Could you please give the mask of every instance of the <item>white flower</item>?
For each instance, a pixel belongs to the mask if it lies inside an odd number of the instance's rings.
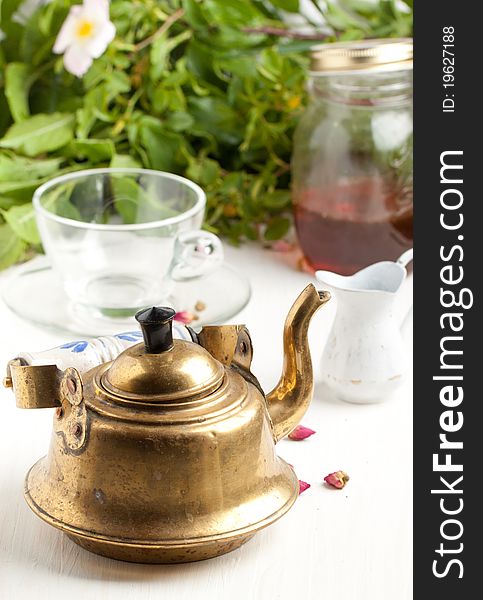
[[[114,24],[109,20],[109,0],[83,0],[83,5],[73,5],[57,37],[53,50],[57,54],[64,54],[64,65],[67,71],[79,77],[83,76],[91,66],[94,59],[102,55],[114,37],[116,32]]]

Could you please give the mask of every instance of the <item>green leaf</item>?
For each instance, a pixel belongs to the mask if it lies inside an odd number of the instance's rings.
[[[5,38],[2,42],[2,45],[5,49],[5,53],[9,60],[14,60],[18,57],[20,41],[23,34],[23,27],[12,19],[13,14],[18,8],[19,0],[2,0],[0,4],[0,17],[1,31],[5,34]]]
[[[126,73],[119,71],[114,71],[108,74],[105,79],[105,87],[107,94],[109,98],[114,98],[117,94],[128,93],[131,88],[131,82],[129,77]]]
[[[267,49],[262,54],[260,63],[258,65],[258,69],[261,75],[267,79],[276,83],[281,80],[284,66],[284,61],[278,52],[272,49]]]
[[[112,177],[112,187],[115,195],[114,204],[117,211],[121,216],[124,224],[132,224],[137,222],[138,207],[143,191],[137,183],[133,179]]]
[[[13,203],[20,204],[30,201],[35,190],[40,184],[41,180],[36,179],[34,180],[0,182],[0,196],[10,198]]]
[[[213,184],[220,175],[220,167],[218,162],[208,158],[205,158],[198,161],[192,160],[190,165],[186,172],[187,176],[200,184],[206,186]]]
[[[192,85],[194,86],[199,85],[198,82],[203,82],[214,85],[219,82],[219,78],[214,74],[213,67],[213,49],[202,43],[194,37],[187,46],[186,55],[187,67],[193,77]]]
[[[4,134],[11,122],[10,112],[6,98],[4,94],[4,90],[0,90],[0,136]],[[0,65],[0,74],[2,69]],[[1,82],[1,75],[0,80]]]
[[[76,135],[81,139],[86,139],[90,133],[96,122],[96,117],[94,114],[94,112],[90,106],[85,106],[77,110],[76,115],[77,124]]]
[[[288,12],[293,12],[295,13],[299,11],[299,0],[271,0],[271,4],[272,4],[277,7]]]
[[[360,14],[351,10],[342,3],[335,3],[333,0],[327,4],[327,11],[325,15],[328,23],[335,29],[342,32],[348,29],[359,29],[365,33],[370,33],[370,26],[368,21]]]
[[[203,0],[200,6],[204,16],[208,22],[217,25],[227,25],[236,28],[257,24],[262,22],[264,16],[255,6],[250,0]]]
[[[170,54],[174,49],[182,43],[188,40],[192,35],[191,30],[187,30],[174,37],[168,38],[166,34],[158,37],[151,46],[150,55],[151,66],[150,69],[150,76],[152,81],[156,81],[160,79],[163,74],[167,71],[167,61]]]
[[[225,57],[217,58],[214,62],[214,67],[219,71],[236,75],[242,78],[255,78],[257,74],[257,63],[252,56],[239,56],[237,57],[229,58]],[[232,79],[232,85],[235,83]]]
[[[22,26],[11,18],[25,0],[0,0],[1,43],[0,48],[0,207],[4,212],[29,202],[36,187],[44,180],[65,171],[89,166],[150,167],[180,173],[202,184],[208,195],[206,225],[235,242],[258,235],[259,225],[268,226],[267,237],[279,237],[287,227],[290,206],[290,161],[294,130],[308,100],[305,84],[308,70],[308,53],[315,41],[266,35],[262,28],[284,28],[284,12],[298,13],[300,0],[117,0],[110,2],[110,15],[118,35],[82,78],[74,77],[63,68],[63,57],[52,54],[52,45],[72,5],[83,0],[56,0],[38,3],[36,12]],[[411,36],[412,27],[412,0],[308,0],[329,24],[334,26],[340,39]],[[116,211],[110,188],[105,191],[112,204],[99,216],[84,187],[77,189],[65,189],[54,202],[63,216],[92,214],[102,223]],[[140,219],[139,204],[151,204],[133,185],[119,205],[125,220]],[[183,17],[158,36],[161,25],[179,8],[185,9]],[[21,250],[27,246],[0,217],[0,223]],[[297,17],[301,25],[314,26],[302,13]],[[144,39],[149,43],[140,53],[134,50]],[[152,206],[147,213],[158,214],[159,207]],[[246,28],[258,28],[260,32],[247,32]]]
[[[12,198],[4,197],[0,196],[0,209],[7,210],[13,206],[17,205],[18,203]]]
[[[126,224],[150,222],[160,220],[178,215],[179,211],[174,210],[167,199],[160,196],[155,186],[145,189],[134,179],[127,176],[118,176],[114,173],[111,179],[112,188],[114,192],[114,204],[116,209],[123,219]],[[173,199],[174,205],[179,201],[176,195]]]
[[[364,33],[362,32],[358,29],[349,29],[351,28],[347,29],[342,33],[340,35],[338,39],[340,41],[348,41],[359,40],[364,38]]]
[[[0,182],[13,182],[18,183],[24,181],[30,181],[55,174],[59,168],[63,160],[62,158],[38,159],[31,159],[13,154],[0,153]]]
[[[5,95],[7,99],[11,114],[15,122],[19,122],[25,120],[30,114],[28,101],[29,89],[29,81],[30,69],[26,64],[14,62],[7,65],[5,71]]]
[[[344,0],[342,4],[345,4],[347,8],[358,12],[362,14],[372,15],[378,10],[379,6],[381,0]]]
[[[14,206],[2,213],[4,218],[14,232],[19,238],[28,243],[37,245],[40,244],[40,237],[37,229],[34,209],[30,203],[19,206]]]
[[[183,131],[189,129],[194,123],[194,119],[189,113],[182,111],[177,111],[170,114],[166,121],[166,126],[175,131]]]
[[[231,145],[237,145],[241,143],[243,139],[243,121],[241,115],[237,112],[224,100],[220,98],[210,97],[199,98],[193,97],[188,100],[192,115],[195,120],[197,126],[213,135],[222,142]]]
[[[179,170],[178,151],[183,145],[183,140],[180,135],[165,130],[160,123],[150,122],[141,126],[139,131],[142,144],[146,151],[149,158],[151,168],[156,169],[175,172]]]
[[[262,197],[263,204],[267,209],[280,210],[289,206],[291,199],[291,194],[289,190],[274,190],[273,192],[265,195]]]
[[[284,41],[277,45],[277,49],[278,53],[283,56],[285,54],[300,54],[301,61],[302,65],[307,59],[304,54],[311,50],[314,45],[314,40],[287,40],[289,41]],[[297,71],[298,77],[304,73]]]
[[[138,168],[142,167],[141,163],[132,157],[133,156],[118,154],[114,154],[111,160],[110,165],[111,168]]]
[[[185,12],[185,18],[189,24],[195,28],[201,28],[206,27],[208,23],[204,17],[200,7],[200,3],[195,0],[182,0],[182,4]]]
[[[264,236],[265,240],[270,241],[274,241],[280,239],[287,234],[290,228],[291,224],[290,219],[283,217],[276,217],[269,223],[265,232]]]
[[[69,181],[52,189],[48,197],[43,204],[49,211],[61,217],[77,220],[83,220],[81,213],[78,207],[73,204],[73,193],[76,187],[75,181]]]
[[[68,148],[79,158],[86,158],[93,162],[110,161],[113,155],[115,148],[113,143],[111,140],[91,139],[74,139]]]
[[[15,233],[7,223],[0,225],[0,270],[4,269],[16,263],[23,255],[25,248],[25,244]]]
[[[45,152],[56,150],[66,145],[73,138],[74,119],[74,115],[59,113],[53,113],[51,114],[38,114],[18,123],[13,124],[8,130],[6,134],[0,141],[0,147],[17,149],[28,156],[35,156]]]
[[[33,67],[39,66],[49,60],[52,52],[52,44],[53,40],[46,37],[39,27],[37,16],[33,14],[22,27],[22,34],[19,46],[19,53],[21,61]]]

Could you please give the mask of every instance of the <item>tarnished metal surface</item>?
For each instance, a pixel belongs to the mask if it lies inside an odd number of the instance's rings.
[[[7,367],[7,376],[4,381],[4,385],[8,387],[12,387],[15,394],[17,408],[46,408],[57,407],[61,405],[59,384],[63,374],[55,365],[35,366],[37,367],[23,366],[18,359],[11,360]]]
[[[283,373],[277,386],[267,396],[270,415],[272,420],[277,441],[289,434],[298,424],[307,410],[313,395],[313,374],[311,358],[307,337],[308,327],[313,314],[322,306],[330,300],[330,293],[325,291],[317,291],[313,285],[309,285],[302,292],[288,313],[285,323],[283,336],[284,346],[284,354]]]
[[[257,390],[236,373],[228,370],[222,387],[203,402],[185,402],[174,408],[173,404],[122,406],[97,386],[94,377],[85,382],[84,391],[87,414],[88,442],[80,453],[66,452],[64,440],[55,431],[48,456],[34,466],[27,478],[27,502],[41,518],[67,532],[83,545],[107,555],[142,562],[163,562],[196,560],[216,555],[234,547],[283,514],[294,502],[298,493],[297,479],[291,468],[276,456],[272,433],[265,403]]]
[[[159,354],[145,354],[144,346],[139,344],[124,351],[113,363],[103,378],[103,387],[110,392],[120,398],[137,399],[141,402],[179,401],[195,396],[206,396],[218,388],[222,381],[224,373],[223,366],[212,357],[210,353],[199,346],[191,342],[180,340],[174,340],[172,349]]]
[[[20,394],[21,405],[57,407],[49,453],[32,467],[26,478],[25,497],[37,516],[63,531],[84,548],[110,557],[137,562],[187,562],[212,557],[233,550],[285,513],[298,497],[298,481],[293,469],[275,454],[275,440],[295,426],[307,407],[312,391],[312,373],[306,335],[308,323],[315,310],[327,301],[328,295],[319,294],[309,285],[289,313],[285,327],[285,370],[279,386],[266,399],[250,369],[252,349],[249,333],[244,326],[209,327],[199,335],[202,346],[177,340],[178,362],[165,359],[169,351],[156,355],[143,355],[142,346],[132,348],[111,363],[102,364],[82,376],[72,368],[63,372],[38,366],[16,373],[20,366],[9,366],[15,391]],[[207,379],[189,368],[191,364],[204,364]],[[213,374],[221,376],[216,388],[203,387]],[[180,384],[163,379],[163,369]]]

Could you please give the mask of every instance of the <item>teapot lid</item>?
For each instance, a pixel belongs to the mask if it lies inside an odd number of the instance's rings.
[[[204,348],[192,342],[181,340],[173,340],[172,331],[172,321],[175,313],[173,309],[165,307],[152,307],[138,312],[135,316],[142,329],[144,344],[138,344],[129,348],[119,355],[102,377],[102,385],[107,391],[121,399],[135,400],[151,403],[182,400],[198,396],[207,396],[221,385],[225,372],[223,366]]]

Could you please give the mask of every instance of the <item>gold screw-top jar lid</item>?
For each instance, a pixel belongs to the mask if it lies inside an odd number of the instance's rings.
[[[382,71],[411,69],[413,65],[413,38],[389,38],[387,39],[370,39],[346,42],[329,43],[320,45],[313,49],[311,53],[311,64],[310,69],[313,74],[323,74],[370,71]]]

